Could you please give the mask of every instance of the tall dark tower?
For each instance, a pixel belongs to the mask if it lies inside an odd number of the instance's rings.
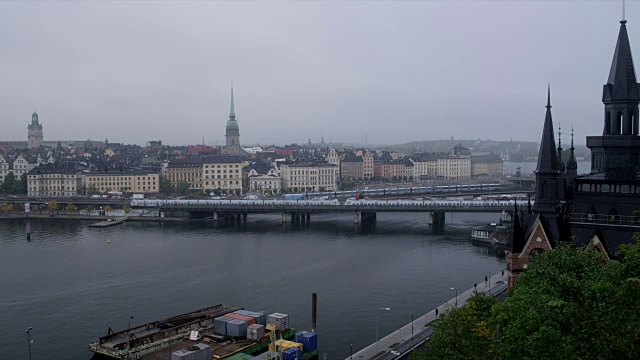
[[[616,167],[639,164],[640,144],[638,125],[638,105],[640,101],[640,85],[637,81],[626,26],[627,21],[622,19],[613,59],[607,83],[604,85],[602,99],[605,108],[604,115],[604,127],[602,136],[587,136],[587,146],[591,149],[592,157],[592,173],[601,172],[611,168]]]
[[[571,136],[571,140],[570,155],[567,163],[566,170],[567,197],[569,201],[572,197],[573,191],[575,191],[574,181],[577,176],[577,163],[574,152],[575,148],[574,147],[574,135],[572,127]]]
[[[536,198],[533,211],[537,213],[557,213],[559,208],[561,180],[560,177],[559,162],[556,149],[551,111],[550,98],[550,87],[548,90],[548,99],[546,107],[546,113],[539,153],[537,168],[535,171],[536,177]]]
[[[240,144],[239,140],[240,136],[239,131],[239,127],[238,123],[235,118],[234,101],[233,91],[233,87],[231,87],[231,100],[229,120],[227,121],[226,128],[226,146],[239,146]]]
[[[32,120],[28,127],[28,148],[35,148],[39,147],[43,145],[43,126],[39,122],[38,118],[38,114],[34,111],[32,115]]]

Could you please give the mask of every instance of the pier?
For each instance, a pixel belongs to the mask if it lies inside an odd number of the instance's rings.
[[[495,296],[502,293],[507,290],[506,276],[499,273],[490,278],[485,282],[478,283],[476,288],[473,287],[459,294],[455,297],[443,304],[390,334],[378,340],[378,341],[355,353],[345,360],[367,360],[371,359],[382,360],[398,359],[407,356],[411,351],[424,344],[427,339],[431,336],[433,331],[431,325],[438,317],[436,309],[440,315],[455,307],[460,307],[465,306],[468,299],[476,292],[482,292]]]

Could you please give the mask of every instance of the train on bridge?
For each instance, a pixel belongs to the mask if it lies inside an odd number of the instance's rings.
[[[487,184],[471,184],[449,185],[414,187],[385,188],[379,189],[350,190],[346,191],[322,192],[310,192],[302,194],[294,194],[296,195],[303,196],[307,198],[314,197],[330,196],[335,197],[354,197],[358,194],[363,197],[382,196],[405,195],[423,195],[447,193],[475,192],[486,191],[490,192],[503,190],[502,189],[507,186],[499,183],[489,183]]]
[[[462,207],[466,208],[481,207],[512,207],[517,203],[518,206],[525,207],[529,204],[527,200],[500,200],[496,199],[484,200],[440,199],[408,200],[393,200],[351,199],[341,202],[336,199],[330,200],[316,199],[286,200],[226,200],[222,199],[216,200],[173,200],[151,199],[135,199],[131,201],[131,207],[156,208],[189,207],[189,206],[202,207],[209,207],[236,206],[240,207],[245,206],[249,207],[253,206],[268,207],[286,207],[297,206],[301,207],[310,206],[343,207],[377,207]]]

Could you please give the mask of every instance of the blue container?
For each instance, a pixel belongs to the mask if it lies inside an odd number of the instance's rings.
[[[285,360],[301,360],[302,358],[302,353],[299,348],[295,347],[297,348],[290,348],[282,352],[282,359]]]
[[[305,353],[312,352],[317,350],[317,334],[315,333],[304,331],[299,331],[294,337],[294,341],[303,344],[304,351]]]

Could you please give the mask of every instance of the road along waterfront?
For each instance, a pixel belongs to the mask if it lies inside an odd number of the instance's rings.
[[[375,231],[363,232],[349,219],[335,214],[317,215],[306,226],[297,226],[273,220],[279,215],[256,215],[249,218],[247,224],[226,226],[212,222],[146,223],[127,222],[117,227],[89,228],[90,222],[54,219],[31,220],[31,241],[26,241],[24,219],[0,221],[0,263],[2,267],[0,309],[0,348],[20,359],[28,356],[24,331],[31,326],[33,359],[87,359],[91,357],[87,344],[106,333],[109,326],[116,330],[126,328],[131,315],[133,324],[140,324],[219,303],[238,305],[249,309],[288,313],[293,328],[308,330],[311,326],[311,292],[318,292],[318,325],[320,356],[329,359],[346,359],[350,353],[350,344],[358,350],[374,342],[376,333],[376,308],[389,306],[392,310],[380,315],[379,334],[383,337],[411,321],[411,313],[424,314],[451,298],[451,287],[465,289],[503,268],[503,261],[494,255],[500,250],[472,245],[470,238],[470,228],[495,220],[498,214],[447,214],[446,232],[440,236],[430,234],[425,214],[379,214]]]

